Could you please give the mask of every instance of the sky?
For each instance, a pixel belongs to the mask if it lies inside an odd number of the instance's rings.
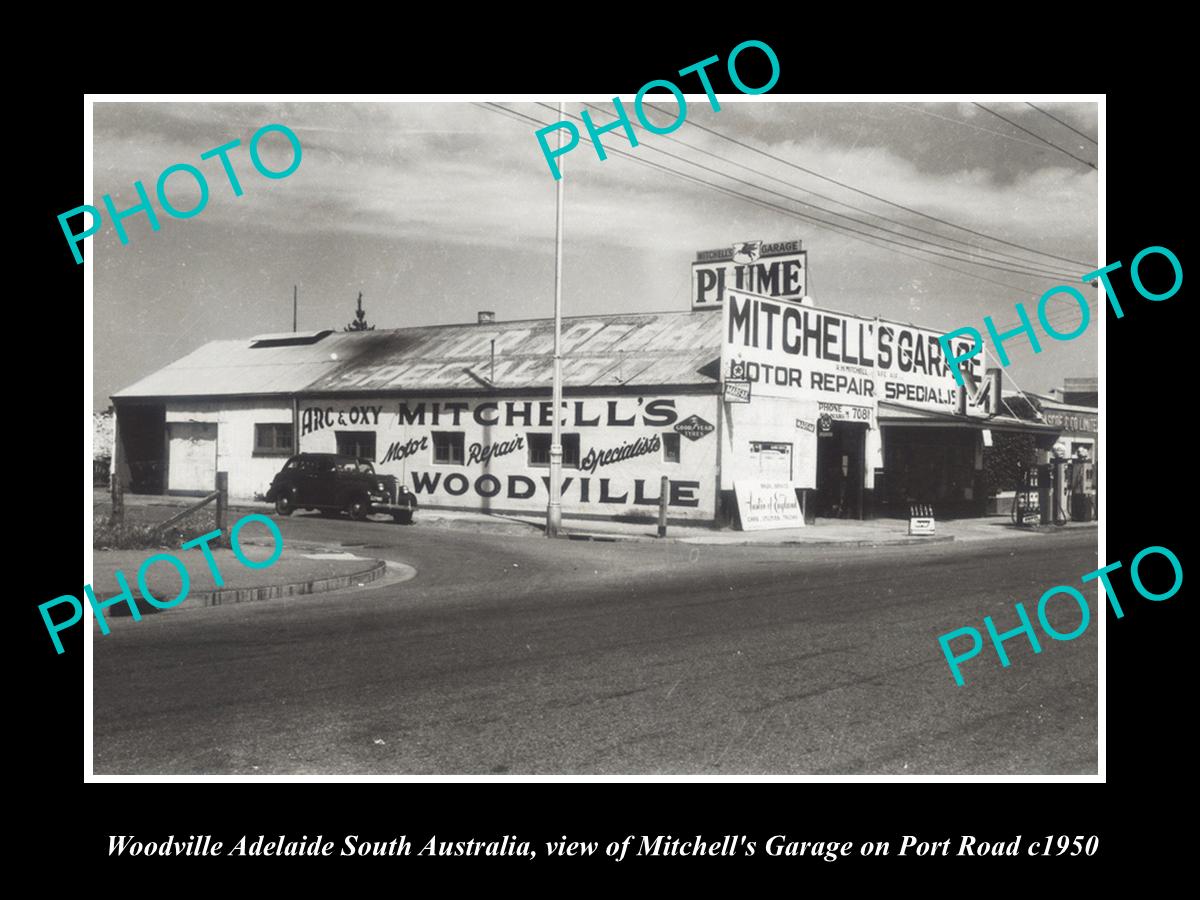
[[[210,341],[292,330],[293,285],[299,290],[299,330],[340,329],[351,321],[360,291],[368,322],[381,329],[475,321],[478,310],[493,310],[500,321],[553,315],[555,182],[534,136],[539,124],[558,121],[556,110],[529,101],[504,103],[509,115],[473,102],[271,103],[96,103],[93,118],[94,206],[108,193],[118,211],[138,204],[137,179],[152,197],[160,171],[181,162],[202,170],[211,192],[206,207],[187,220],[159,214],[158,232],[139,214],[124,220],[130,242],[123,247],[109,223],[83,245],[94,258],[94,405],[103,410],[111,394]],[[638,128],[633,149],[617,130],[602,136],[609,157],[602,162],[585,140],[565,156],[563,315],[689,309],[694,254],[745,240],[800,240],[809,256],[809,294],[818,306],[938,328],[1017,325],[1015,303],[1023,301],[1033,318],[1040,295],[1108,262],[1097,258],[1098,172],[1021,129],[1095,164],[1097,131],[1096,103],[925,103],[794,102],[720,95],[721,110],[690,94],[684,126],[666,136]],[[1045,338],[1037,355],[1023,336],[1009,341],[1005,386],[1045,393],[1068,378],[1097,375],[1097,291],[1080,285],[1093,313],[1086,333],[1066,343]],[[247,148],[253,133],[272,122],[292,128],[303,148],[300,166],[287,178],[268,180],[254,169]],[[265,167],[282,171],[293,158],[286,137],[272,132],[258,145]],[[245,193],[235,197],[217,159],[201,160],[200,154],[236,138],[242,143],[228,155]],[[167,181],[169,202],[185,211],[200,200],[196,182],[181,172]],[[1051,322],[1067,333],[1080,322],[1075,303],[1060,297],[1047,306]],[[659,126],[671,121],[672,101],[664,94],[649,114]],[[612,100],[596,100],[598,125],[612,119]],[[584,103],[567,102],[566,112],[577,116]]]

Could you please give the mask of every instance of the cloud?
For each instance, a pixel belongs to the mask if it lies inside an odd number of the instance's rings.
[[[162,231],[151,233],[143,215],[130,218],[131,244],[122,248],[108,225],[94,238],[98,334],[119,350],[97,361],[98,393],[116,388],[211,338],[279,329],[289,317],[292,284],[300,283],[303,322],[347,322],[357,290],[364,290],[372,317],[385,326],[466,320],[477,307],[496,309],[502,318],[541,315],[553,272],[555,184],[534,137],[536,126],[466,103],[97,104],[94,111],[94,189],[125,209],[138,202],[132,183],[140,179],[152,195],[160,171],[184,161],[205,171],[211,191],[207,209],[187,222],[162,217]],[[908,245],[933,237],[892,223],[909,238],[875,230],[882,217],[939,233],[938,242],[964,251],[982,239],[881,202],[754,152],[751,147],[940,219],[1060,255],[1092,261],[1096,243],[1097,174],[1055,153],[962,124],[987,119],[958,112],[953,104],[724,103],[720,112],[689,103],[688,119],[748,145],[743,147],[688,125],[666,137],[639,131],[635,149],[613,132],[602,137],[610,156],[602,162],[584,141],[565,158],[566,295],[574,313],[686,308],[693,253],[737,240],[801,238],[808,249],[817,302],[852,312],[901,315],[932,327],[977,323],[986,311],[1007,322],[1014,302],[1061,280],[1029,278],[938,258],[928,262],[910,248],[884,246],[714,190],[715,186]],[[252,167],[246,146],[257,128],[276,121],[294,129],[303,146],[303,163],[291,177],[265,179]],[[201,152],[235,139],[243,143],[230,155],[246,193],[235,198],[217,160],[199,161]],[[1045,107],[1084,131],[1094,103]],[[199,195],[182,173],[168,183],[172,202],[187,208]],[[287,143],[274,134],[262,150],[272,167],[287,164]],[[140,334],[155,334],[155,353],[130,372]],[[545,123],[556,119],[556,112],[528,102],[505,105]],[[935,263],[969,270],[995,284],[938,268]],[[993,254],[1027,255],[1018,249],[987,242]],[[192,307],[211,311],[187,319]]]
[[[133,179],[150,184],[168,164],[191,161],[209,175],[213,194],[203,215],[214,224],[260,221],[264,227],[305,233],[312,229],[514,247],[552,235],[553,180],[533,137],[536,125],[515,122],[471,104],[382,104],[185,105],[156,104],[131,110],[126,104],[103,104],[96,110],[96,191],[112,192],[119,209],[136,203]],[[983,161],[964,159],[953,169],[944,161],[933,169],[881,143],[887,129],[874,123],[856,146],[819,135],[765,141],[772,153],[904,205],[1015,241],[1078,253],[1094,243],[1095,174],[1056,164],[1002,178]],[[575,236],[635,248],[652,241],[683,245],[693,241],[686,223],[721,209],[756,215],[754,205],[612,154],[602,163],[584,142],[566,157],[568,220]],[[707,182],[859,229],[843,215],[880,225],[870,212],[929,229],[930,222],[692,129],[682,129],[691,148],[642,131],[639,148],[631,148],[613,132],[603,138],[606,146]],[[272,182],[255,173],[244,145],[260,124],[281,121],[299,135],[304,151],[302,166],[288,178]],[[246,194],[233,198],[215,159],[201,164],[199,152],[236,137],[244,143],[231,154]],[[756,104],[725,121],[727,126],[750,119],[804,121],[810,107],[790,104]],[[262,144],[264,160],[272,167],[287,165],[287,143],[274,135]],[[199,198],[184,175],[170,180],[172,201],[183,208]],[[761,191],[657,152],[665,151],[767,189]],[[513,109],[547,122],[556,114],[536,104],[512,104]],[[796,196],[823,209],[794,204]],[[785,183],[737,167],[749,166]]]

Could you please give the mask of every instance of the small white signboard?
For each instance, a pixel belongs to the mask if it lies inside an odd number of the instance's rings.
[[[910,521],[908,535],[935,535],[935,520],[933,514],[933,510],[931,506],[918,504],[910,506]]]
[[[735,480],[734,483],[742,531],[800,527],[805,525],[804,518],[797,499],[794,484],[784,481]]]
[[[751,399],[750,392],[750,381],[726,380],[724,383],[724,399],[726,402],[743,403],[749,403]]]

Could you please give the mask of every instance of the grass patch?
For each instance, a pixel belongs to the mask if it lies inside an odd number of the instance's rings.
[[[150,523],[131,522],[127,519],[123,522],[115,522],[111,516],[95,516],[93,522],[93,549],[105,550],[160,549],[178,549],[185,543],[217,529],[213,510],[203,509],[192,516],[166,527]],[[210,547],[230,548],[229,534],[226,532],[208,543]]]

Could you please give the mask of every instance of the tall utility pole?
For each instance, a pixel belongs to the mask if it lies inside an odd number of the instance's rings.
[[[561,434],[562,379],[561,337],[562,303],[561,298],[564,182],[561,153],[564,129],[558,128],[558,148],[561,154],[555,158],[559,163],[560,176],[556,183],[556,241],[554,315],[553,384],[552,393],[552,441],[550,449],[550,478],[546,533],[547,537],[558,537],[561,529],[561,507],[562,451]],[[564,101],[558,103],[559,121],[564,120]]]

